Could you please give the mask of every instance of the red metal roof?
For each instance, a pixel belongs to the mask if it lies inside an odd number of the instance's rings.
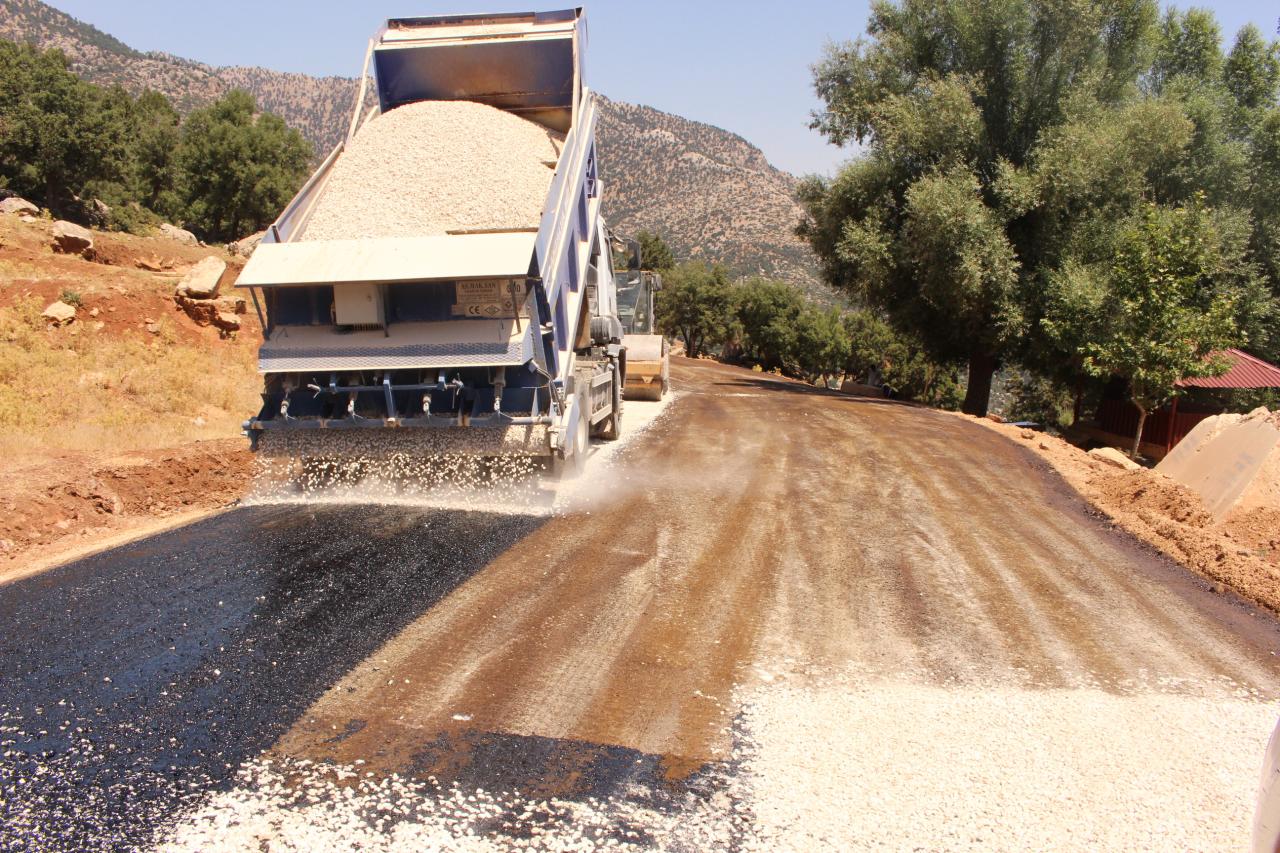
[[[1247,388],[1280,388],[1280,368],[1237,349],[1229,349],[1211,354],[1210,358],[1221,356],[1227,357],[1232,365],[1228,371],[1220,376],[1210,377],[1186,378],[1176,383],[1179,387],[1224,388],[1238,389]]]

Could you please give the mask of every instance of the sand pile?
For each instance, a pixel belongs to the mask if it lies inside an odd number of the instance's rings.
[[[1043,458],[1083,497],[1118,526],[1211,581],[1219,592],[1227,588],[1280,613],[1280,501],[1276,498],[1280,475],[1280,447],[1274,444],[1280,433],[1280,414],[1262,410],[1247,416],[1225,415],[1206,420],[1156,469],[1120,470],[1089,456],[1086,452],[1062,439],[983,419],[971,421],[1004,434]],[[1184,483],[1166,474],[1170,468],[1189,480]],[[1198,480],[1187,475],[1187,471],[1210,475]],[[1207,501],[1195,487],[1198,483],[1212,499]],[[1219,487],[1210,493],[1205,484]]]
[[[1237,514],[1247,514],[1257,510],[1280,510],[1280,414],[1260,408],[1246,415],[1226,414],[1205,419],[1156,467],[1156,471],[1185,486],[1200,496],[1206,508],[1220,521]]]
[[[468,101],[423,101],[394,109],[364,126],[339,158],[304,232],[303,240],[325,240],[423,236],[454,231],[537,228],[564,137],[537,124],[494,107]]]

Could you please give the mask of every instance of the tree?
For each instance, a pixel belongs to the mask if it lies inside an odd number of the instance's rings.
[[[1028,0],[881,0],[873,4],[867,38],[832,47],[814,70],[816,90],[826,106],[813,122],[833,143],[862,142],[867,150],[833,181],[809,180],[799,190],[807,215],[799,231],[815,248],[829,282],[884,313],[900,332],[919,339],[931,359],[945,364],[963,358],[970,368],[964,411],[985,414],[994,369],[1022,349],[1025,313],[1019,303],[1042,274],[1040,232],[1022,219],[1028,208],[1004,203],[1013,182],[1002,180],[1027,166],[1044,131],[1062,122],[1071,107],[1086,103],[1111,104],[1129,95],[1142,72],[1157,13],[1154,1]]]
[[[686,262],[670,270],[664,279],[664,289],[659,292],[655,311],[659,326],[666,333],[678,335],[684,340],[689,357],[698,357],[709,347],[723,342],[732,318],[732,295],[727,273],[722,266],[709,266],[701,262]]]
[[[9,188],[63,215],[77,211],[77,200],[90,181],[121,181],[125,176],[130,135],[129,96],[118,88],[102,89],[83,82],[68,70],[66,56],[55,50],[41,52],[31,46],[0,41],[0,177]]]
[[[1182,208],[1149,204],[1116,233],[1110,257],[1095,265],[1068,265],[1053,280],[1055,297],[1043,323],[1051,334],[1073,341],[1085,370],[1095,377],[1125,379],[1140,414],[1130,456],[1137,457],[1147,414],[1174,396],[1178,379],[1222,373],[1224,366],[1208,359],[1211,353],[1239,343],[1232,298],[1221,285],[1225,275],[1218,230],[1209,211],[1198,202]]]
[[[296,192],[307,175],[312,148],[297,131],[289,129],[280,118],[268,113],[256,114],[256,102],[248,93],[236,90],[206,108],[191,113],[183,125],[180,160],[184,176],[189,225],[210,239],[229,240],[266,227]]]
[[[735,288],[733,303],[744,357],[767,370],[782,369],[796,345],[796,322],[805,308],[805,299],[794,287],[786,283],[753,277]]]
[[[134,140],[133,192],[140,204],[154,211],[172,216],[178,212],[179,201],[177,197],[181,175],[179,156],[181,137],[179,116],[166,97],[156,92],[146,91],[137,100],[136,119],[137,133]]]
[[[1238,32],[1235,43],[1225,63],[1224,80],[1227,88],[1242,108],[1255,109],[1275,106],[1280,83],[1280,47],[1274,42],[1266,43],[1257,27],[1249,23]]]
[[[1221,48],[1221,31],[1212,13],[1206,9],[1192,8],[1185,11],[1169,8],[1161,21],[1152,73],[1154,83],[1159,88],[1181,76],[1203,81],[1217,81],[1222,77],[1223,59]]]
[[[851,344],[849,336],[838,310],[830,309],[824,310],[808,304],[799,314],[795,321],[794,341],[790,357],[801,376],[811,383],[821,380],[824,387],[829,377],[838,375],[847,360]]]
[[[637,236],[637,241],[640,245],[642,267],[647,270],[664,273],[672,269],[676,266],[674,255],[665,241],[659,234],[643,230]]]

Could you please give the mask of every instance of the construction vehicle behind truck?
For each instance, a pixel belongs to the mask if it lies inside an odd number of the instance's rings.
[[[581,469],[591,437],[615,439],[621,431],[622,392],[627,366],[610,247],[601,209],[603,193],[596,148],[597,103],[583,78],[586,26],[581,8],[564,11],[391,19],[370,42],[348,133],[269,229],[236,285],[249,291],[265,332],[259,353],[263,406],[245,427],[255,449],[306,459],[394,454],[429,462],[432,456],[526,457],[552,468]],[[382,191],[343,196],[380,178]],[[393,176],[352,173],[381,163]],[[503,139],[531,136],[533,143],[505,148]]]
[[[665,336],[659,333],[656,326],[655,307],[657,293],[662,290],[662,279],[659,273],[644,268],[644,261],[639,242],[625,239],[624,244],[628,261],[626,269],[615,274],[618,309],[624,332],[623,343],[627,358],[624,392],[625,399],[660,401],[669,389],[669,346]]]

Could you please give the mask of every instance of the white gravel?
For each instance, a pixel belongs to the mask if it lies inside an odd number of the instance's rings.
[[[1276,710],[1253,694],[1217,684],[1125,695],[1094,689],[1039,689],[1001,684],[983,687],[840,678],[816,682],[772,674],[762,686],[739,692],[733,758],[711,774],[711,795],[670,795],[645,789],[585,802],[527,800],[514,793],[444,789],[433,780],[376,779],[359,768],[255,763],[246,769],[242,788],[215,796],[168,835],[163,849],[562,850],[611,849],[876,850],[1242,850],[1247,845],[1255,785]]]
[[[564,137],[535,123],[491,106],[465,101],[424,101],[396,108],[365,125],[337,161],[303,235],[304,241],[423,236],[461,230],[537,228]]]

